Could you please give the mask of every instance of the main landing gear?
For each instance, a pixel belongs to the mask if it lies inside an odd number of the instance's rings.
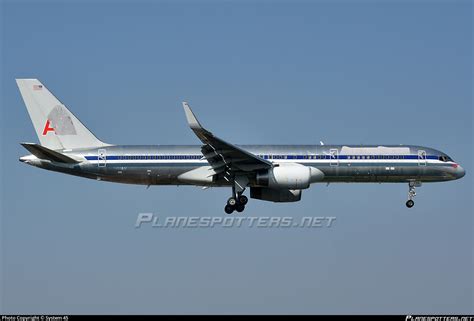
[[[239,195],[237,198],[233,197],[229,198],[225,207],[225,211],[227,214],[231,214],[235,211],[239,212],[239,213],[244,211],[245,207],[245,206],[248,202],[248,198],[244,195]]]
[[[248,199],[243,193],[248,183],[248,177],[238,177],[234,179],[232,190],[232,194],[233,196],[229,198],[226,205],[224,209],[227,214],[231,214],[235,211],[239,212],[243,212],[247,203],[248,203]]]
[[[409,182],[408,201],[407,200],[406,205],[408,208],[412,208],[414,206],[414,202],[413,200],[416,195],[415,187],[419,187],[421,186],[421,182],[411,181]]]

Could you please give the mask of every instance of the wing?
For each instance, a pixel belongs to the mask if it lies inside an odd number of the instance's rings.
[[[216,173],[220,173],[225,172],[225,177],[232,176],[232,172],[250,172],[262,169],[267,169],[273,167],[272,163],[257,156],[239,147],[229,143],[215,136],[210,132],[202,127],[189,106],[187,102],[183,102],[183,106],[189,126],[204,145],[200,148],[203,154]]]

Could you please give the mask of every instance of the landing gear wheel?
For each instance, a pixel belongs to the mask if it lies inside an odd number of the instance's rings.
[[[246,205],[248,203],[248,199],[245,195],[241,195],[239,198],[239,203],[243,205]]]
[[[235,198],[233,197],[232,197],[228,199],[227,204],[228,205],[232,206],[233,207],[235,206],[237,202]]]
[[[239,213],[243,211],[244,211],[245,207],[245,205],[243,204],[237,204],[235,208],[238,213],[239,211]]]
[[[421,182],[411,181],[410,181],[408,185],[409,185],[408,198],[408,202],[407,200],[406,205],[408,208],[412,208],[414,206],[414,202],[413,200],[416,195],[415,187],[420,186],[421,186]]]
[[[225,207],[225,212],[228,214],[232,214],[235,208],[233,207],[235,206],[227,205]]]

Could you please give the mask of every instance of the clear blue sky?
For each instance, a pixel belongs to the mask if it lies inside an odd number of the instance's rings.
[[[2,313],[473,313],[473,196],[472,3],[467,1],[319,2],[116,2],[86,2],[3,1],[1,5],[1,145],[1,281]],[[316,185],[304,192],[301,203],[277,204],[252,200],[244,213],[249,216],[337,216],[332,229],[206,229],[172,230],[134,229],[138,212],[154,212],[161,216],[221,216],[230,190],[189,187],[145,187],[106,183],[49,172],[21,164],[17,158],[28,153],[17,143],[38,141],[14,81],[18,77],[39,77],[101,140],[118,144],[199,144],[187,126],[180,102],[188,99],[204,124],[221,137],[235,143],[273,143],[306,144],[323,142],[338,144],[420,144],[442,150],[464,166],[468,174],[460,181],[424,185],[419,191],[414,209],[406,209],[406,184],[352,184]]]

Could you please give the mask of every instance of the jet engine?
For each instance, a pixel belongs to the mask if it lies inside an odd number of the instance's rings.
[[[306,166],[296,163],[291,163],[287,164],[281,164],[266,171],[257,173],[256,178],[256,185],[262,187],[267,187],[271,189],[278,189],[297,190],[309,188],[310,183],[321,181],[324,179],[324,173],[317,168]]]

